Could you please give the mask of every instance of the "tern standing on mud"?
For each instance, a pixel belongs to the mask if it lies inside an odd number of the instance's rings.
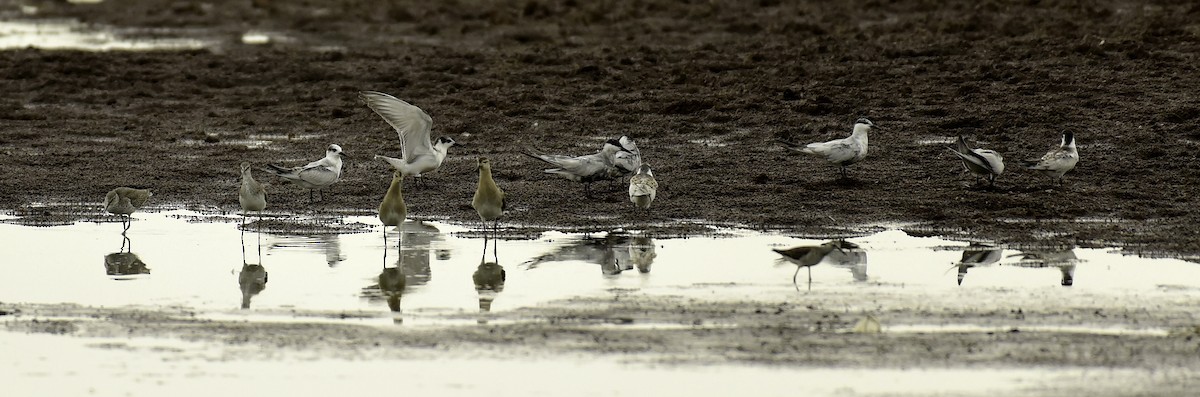
[[[432,118],[419,108],[388,94],[375,91],[362,91],[358,95],[366,104],[396,130],[402,147],[402,159],[376,155],[374,159],[382,159],[405,176],[421,177],[425,174],[436,171],[446,158],[448,149],[457,143],[449,137],[438,137],[435,143],[430,141]]]
[[[479,178],[476,191],[472,203],[472,207],[476,210],[482,221],[493,221],[493,230],[498,231],[498,219],[502,216],[506,206],[505,193],[498,187],[493,178],[490,165],[490,161],[485,157],[479,157],[478,164]],[[486,245],[487,235],[485,231],[485,246],[484,255],[486,255]],[[496,255],[496,249],[495,242],[493,242],[494,255]]]
[[[783,142],[793,150],[823,158],[831,163],[840,166],[840,174],[842,178],[846,178],[846,167],[862,160],[868,154],[868,134],[871,129],[877,126],[867,118],[859,118],[856,122],[851,136],[849,137],[826,142],[811,143],[803,147],[787,142]]]
[[[1065,173],[1072,170],[1076,165],[1079,159],[1079,155],[1076,148],[1074,137],[1072,132],[1064,132],[1061,139],[1060,147],[1050,151],[1037,160],[1027,162],[1029,169],[1043,173],[1048,176],[1056,178],[1060,186],[1063,182],[1063,177]]]
[[[569,180],[583,183],[585,195],[590,197],[590,184],[597,181],[610,179],[614,177],[614,160],[617,153],[623,151],[627,151],[618,140],[607,140],[601,150],[594,154],[575,157],[563,155],[548,155],[526,152],[526,155],[553,165],[556,168],[544,169],[544,173],[556,175]]]
[[[1004,171],[1003,156],[999,153],[992,150],[982,149],[973,149],[969,147],[963,136],[958,136],[957,147],[948,147],[946,148],[958,156],[965,168],[975,175],[986,177],[990,185],[994,186],[994,179]]]
[[[342,157],[345,156],[340,146],[336,144],[331,144],[327,148],[325,157],[301,167],[286,168],[278,165],[270,164],[264,170],[290,181],[304,188],[309,189],[310,203],[313,202],[313,190],[319,190],[339,181],[342,170]]]
[[[153,195],[151,191],[147,189],[137,189],[126,187],[118,187],[106,193],[105,202],[105,208],[107,212],[122,216],[123,235],[128,230],[131,225],[131,214],[144,206],[147,200]]]
[[[642,164],[635,175],[630,178],[629,193],[630,200],[634,203],[637,208],[648,209],[655,198],[658,185],[654,177],[651,169],[648,165]]]

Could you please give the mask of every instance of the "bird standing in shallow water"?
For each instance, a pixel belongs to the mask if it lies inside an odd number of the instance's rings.
[[[361,91],[359,96],[366,104],[396,130],[401,144],[402,155],[399,159],[376,154],[375,159],[382,159],[405,176],[421,177],[425,174],[436,171],[446,158],[449,148],[457,143],[449,137],[440,137],[434,142],[430,141],[432,118],[419,108],[388,94],[375,91]]]
[[[1056,178],[1060,185],[1063,183],[1063,177],[1065,173],[1072,170],[1077,164],[1079,157],[1072,132],[1064,132],[1061,139],[1060,147],[1050,151],[1035,161],[1027,161],[1028,168],[1043,173],[1048,176]]]
[[[122,216],[123,235],[128,230],[131,225],[131,214],[144,206],[147,200],[152,196],[152,192],[147,189],[137,189],[126,187],[118,187],[106,193],[105,202],[105,208],[107,212]]]
[[[946,148],[959,157],[962,163],[967,170],[974,174],[988,178],[989,185],[994,186],[994,181],[1004,170],[1003,156],[999,153],[992,150],[984,149],[973,149],[969,147],[963,136],[959,136],[956,147],[948,147]]]
[[[250,211],[258,212],[261,220],[261,213],[266,207],[265,189],[263,185],[254,179],[252,175],[251,166],[250,162],[242,162],[240,166],[242,180],[239,192],[239,203],[243,211],[244,222],[243,223],[243,229],[245,226],[245,218]]]
[[[482,221],[486,222],[493,221],[493,230],[498,231],[498,219],[502,216],[506,206],[505,193],[498,187],[493,178],[489,159],[481,156],[478,161],[479,178],[476,191],[471,206],[476,210]],[[498,256],[495,241],[493,243],[494,256]],[[484,257],[486,257],[486,251],[487,235],[485,230],[485,244]]]
[[[803,147],[787,142],[781,142],[789,146],[793,150],[823,158],[827,161],[840,166],[840,174],[842,178],[846,178],[846,167],[862,160],[868,154],[868,134],[871,129],[878,127],[867,118],[859,118],[856,122],[850,137],[825,142],[811,143]]]
[[[270,164],[264,170],[290,181],[302,187],[309,189],[310,197],[310,203],[313,202],[313,190],[319,190],[339,181],[342,170],[342,159],[345,155],[339,145],[331,144],[327,148],[325,157],[321,159],[299,167],[286,168],[278,165]]]
[[[808,268],[808,281],[810,290],[812,281],[811,272],[811,267],[819,263],[833,250],[843,251],[839,242],[835,241],[831,241],[815,246],[800,246],[784,250],[776,249],[771,249],[781,255],[780,261],[788,261],[798,266],[793,276],[793,283],[798,291],[799,289],[796,280],[800,268]]]
[[[407,213],[406,205],[402,195],[402,185],[403,175],[399,170],[393,172],[393,177],[389,187],[378,209],[378,216],[382,223],[385,247],[385,254],[384,259],[386,264],[386,231],[389,226],[395,226],[398,228],[403,222],[406,217]],[[401,249],[402,242],[398,242],[398,253]],[[403,238],[403,232],[399,235]]]
[[[644,164],[639,167],[637,174],[630,178],[629,193],[630,200],[634,203],[637,208],[648,209],[655,198],[658,184],[653,175],[651,168]]]

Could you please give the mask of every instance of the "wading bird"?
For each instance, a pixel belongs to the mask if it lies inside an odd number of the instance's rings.
[[[868,134],[871,129],[878,127],[867,118],[859,118],[854,125],[852,135],[849,137],[825,142],[811,143],[802,147],[792,143],[780,141],[793,150],[820,157],[840,167],[840,174],[842,178],[846,178],[846,167],[862,160],[868,154]]]
[[[1065,173],[1072,170],[1076,165],[1079,159],[1079,155],[1076,148],[1073,132],[1064,132],[1059,147],[1050,151],[1037,160],[1031,160],[1026,162],[1029,169],[1040,172],[1048,176],[1056,179],[1060,185],[1063,183],[1063,177]]]
[[[401,144],[402,155],[399,159],[376,154],[375,159],[382,159],[405,176],[413,176],[419,178],[438,169],[446,157],[449,148],[457,143],[449,137],[439,137],[436,141],[430,142],[432,118],[419,108],[388,94],[375,91],[361,91],[359,96],[366,104],[396,130]]]
[[[250,162],[242,162],[240,166],[241,174],[241,185],[239,191],[239,203],[243,211],[243,229],[245,226],[245,219],[250,211],[258,212],[261,221],[261,212],[267,206],[264,186],[253,178],[251,168]]]
[[[131,214],[144,206],[147,200],[153,195],[151,191],[147,189],[138,189],[126,187],[118,187],[106,193],[105,202],[105,208],[107,212],[117,215],[122,217],[123,234],[128,230],[131,225]]]
[[[342,159],[345,155],[339,145],[333,143],[327,147],[325,158],[314,161],[304,166],[287,168],[278,165],[270,164],[263,170],[279,176],[300,186],[309,189],[310,203],[313,202],[313,190],[319,190],[338,181],[342,172]]]
[[[406,217],[407,213],[406,205],[403,198],[402,191],[402,186],[403,174],[399,171],[394,171],[392,180],[378,209],[378,216],[382,224],[385,250],[384,257],[386,263],[386,248],[387,242],[386,235],[388,226],[395,226],[399,231],[399,226],[403,223]],[[398,241],[398,254],[403,249],[401,248],[403,234],[399,232],[401,241]]]
[[[959,157],[962,163],[967,170],[976,175],[985,177],[989,180],[989,185],[994,186],[994,181],[996,177],[1003,173],[1004,169],[1003,156],[996,151],[985,149],[973,149],[969,147],[963,136],[958,136],[957,147],[948,147],[946,148]]]
[[[800,268],[807,268],[809,288],[811,289],[811,267],[820,263],[833,250],[843,251],[839,242],[835,241],[831,241],[815,246],[799,246],[784,250],[776,249],[771,249],[782,256],[778,260],[795,264],[797,268],[793,276],[793,283],[798,291],[799,290],[796,278]]]
[[[493,230],[498,232],[498,219],[502,216],[506,206],[505,194],[497,185],[493,178],[489,159],[481,156],[478,161],[479,178],[476,191],[472,202],[472,206],[485,224],[489,221],[493,221]],[[486,256],[487,234],[485,230],[485,242],[484,259]],[[495,241],[493,241],[494,257],[497,250]]]

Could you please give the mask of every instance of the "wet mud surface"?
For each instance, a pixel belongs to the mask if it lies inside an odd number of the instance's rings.
[[[98,203],[108,189],[122,185],[153,188],[155,203],[235,210],[238,163],[299,165],[320,157],[325,146],[337,142],[351,155],[342,180],[327,191],[324,202],[309,206],[305,190],[260,172],[258,179],[270,182],[269,209],[283,213],[340,209],[374,211],[388,184],[390,169],[370,156],[400,152],[395,133],[354,95],[364,89],[386,91],[420,106],[434,118],[434,136],[447,135],[462,143],[424,187],[409,184],[405,192],[410,216],[474,222],[475,157],[492,157],[496,179],[509,196],[508,226],[602,229],[631,225],[670,230],[686,219],[815,233],[907,221],[939,234],[987,235],[1003,242],[1052,241],[1087,246],[1121,243],[1133,249],[1196,255],[1195,150],[1200,133],[1197,6],[1125,3],[928,2],[803,4],[792,2],[643,2],[628,4],[526,1],[423,3],[393,2],[380,9],[351,2],[292,5],[260,2],[164,7],[154,1],[82,5],[35,1],[39,18],[75,18],[90,24],[176,30],[219,43],[201,51],[93,52],[18,50],[0,52],[0,120],[1,206],[13,211],[38,202]],[[599,148],[601,139],[624,134],[635,138],[662,185],[650,216],[634,213],[622,183],[599,184],[596,198],[584,198],[581,186],[540,173],[542,165],[520,154],[529,147],[562,154],[588,154]],[[888,130],[873,132],[868,159],[849,168],[852,180],[837,180],[836,166],[783,149],[773,141],[819,142],[847,135],[853,120],[866,115]],[[981,188],[944,147],[958,134],[1004,154],[1010,165],[994,189]],[[1035,158],[1056,145],[1062,130],[1075,131],[1082,159],[1062,187],[1020,168],[1019,159]],[[266,45],[242,44],[241,34],[260,31],[273,39]]]

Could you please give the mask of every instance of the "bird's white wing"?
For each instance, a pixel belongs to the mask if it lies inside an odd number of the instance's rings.
[[[848,139],[841,139],[832,141],[808,144],[801,151],[801,152],[824,156],[829,162],[840,163],[854,159],[858,155],[858,150],[850,143]]]
[[[324,186],[329,185],[337,181],[340,175],[338,173],[332,166],[318,166],[302,169],[297,175],[299,179],[316,186]]]
[[[1031,169],[1042,170],[1058,170],[1064,168],[1073,166],[1076,158],[1070,154],[1067,150],[1059,149],[1055,149],[1044,155],[1037,163],[1030,167]]]
[[[374,91],[362,91],[359,97],[397,131],[402,147],[402,154],[405,161],[412,162],[417,157],[423,155],[432,155],[434,152],[430,136],[432,121],[431,117],[419,108],[388,94]]]

